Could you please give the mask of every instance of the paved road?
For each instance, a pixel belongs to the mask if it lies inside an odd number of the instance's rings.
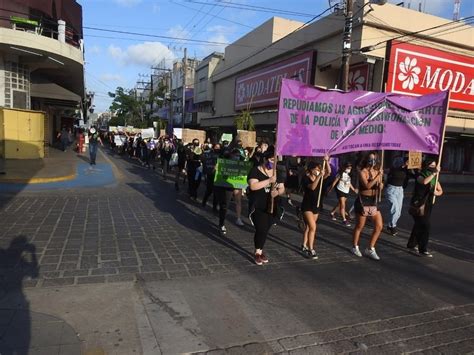
[[[78,335],[64,343],[46,344],[30,342],[30,347],[53,346],[60,354],[63,346],[77,344],[79,338],[83,350],[103,349],[111,353],[139,353],[216,352],[245,353],[284,352],[309,353],[370,351],[395,353],[428,350],[435,352],[464,353],[474,350],[473,330],[474,270],[474,239],[468,206],[472,204],[472,196],[452,196],[438,201],[433,218],[433,260],[412,256],[405,248],[407,232],[395,237],[384,235],[377,248],[381,262],[355,258],[348,251],[351,238],[350,229],[323,216],[318,230],[318,261],[304,259],[298,251],[301,237],[291,210],[282,224],[272,229],[266,249],[271,261],[266,267],[258,267],[252,263],[253,242],[251,225],[240,228],[232,224],[234,216],[229,215],[228,238],[221,238],[217,230],[217,216],[190,201],[184,193],[175,193],[172,182],[164,180],[156,173],[118,156],[101,156],[97,168],[115,169],[117,181],[100,188],[90,187],[4,193],[0,200],[0,246],[4,257],[0,258],[0,310],[13,311],[19,299],[27,303],[33,320],[35,312],[49,312],[76,329]],[[4,335],[14,322],[14,317],[0,325]],[[404,215],[401,228],[410,228],[409,218]],[[107,305],[109,317],[97,317]],[[38,261],[37,268],[31,260],[32,252]]]

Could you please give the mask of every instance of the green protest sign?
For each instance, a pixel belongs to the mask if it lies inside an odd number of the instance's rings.
[[[230,142],[228,143],[232,142],[233,138],[233,135],[230,133],[223,133],[220,139],[220,143],[221,143],[225,141]]]
[[[244,189],[248,186],[247,181],[247,176],[252,166],[252,162],[240,161],[233,160],[227,159],[218,159],[217,161],[215,178],[214,181],[214,185],[224,187],[239,189]]]

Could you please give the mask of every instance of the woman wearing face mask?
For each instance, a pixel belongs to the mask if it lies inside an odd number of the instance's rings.
[[[318,257],[314,248],[316,233],[317,223],[322,204],[322,196],[319,194],[322,193],[321,184],[323,184],[323,180],[330,176],[331,172],[330,166],[328,163],[329,156],[324,158],[326,167],[323,171],[320,163],[312,161],[308,163],[306,175],[302,180],[302,184],[304,192],[301,208],[306,226],[303,237],[302,251],[307,258],[317,259]]]
[[[357,223],[353,232],[353,247],[350,252],[359,257],[363,257],[359,249],[359,243],[360,235],[365,225],[367,218],[371,216],[374,226],[370,241],[369,247],[364,250],[364,255],[374,260],[381,260],[376,252],[375,247],[377,241],[383,228],[383,220],[380,212],[377,207],[377,201],[379,192],[383,187],[382,181],[383,173],[377,163],[377,157],[375,153],[369,153],[361,163],[361,169],[359,173],[359,193],[354,206],[357,217]]]
[[[249,216],[255,228],[254,240],[255,250],[255,264],[260,265],[268,263],[268,259],[263,252],[264,245],[270,228],[275,222],[275,213],[268,212],[268,203],[271,198],[277,198],[285,192],[284,184],[280,183],[276,183],[277,178],[274,174],[273,164],[276,164],[274,157],[274,148],[271,146],[263,153],[261,162],[258,166],[251,169],[247,178],[250,190],[249,198],[252,200],[253,209]]]
[[[347,218],[348,214],[346,211],[346,202],[351,189],[356,195],[359,191],[352,186],[351,180],[352,164],[347,162],[340,171],[336,177],[331,187],[330,192],[335,186],[338,200],[338,204],[333,208],[330,214],[332,218],[332,220],[336,220],[335,214],[338,210],[341,215],[343,224],[349,227],[350,223]]]
[[[423,216],[413,216],[415,222],[407,246],[410,249],[416,252],[421,256],[428,257],[432,257],[432,254],[427,251],[427,247],[429,239],[430,227],[430,218],[433,205],[433,196],[441,196],[443,192],[441,185],[436,179],[436,177],[439,173],[440,169],[435,160],[430,158],[424,162],[422,170],[416,179],[415,188],[412,199],[412,203],[415,201],[421,201],[425,204]]]
[[[241,218],[242,204],[242,189],[234,189],[233,192],[233,196],[236,207],[236,222],[235,222],[237,226],[244,226],[244,224]],[[240,149],[238,148],[237,148],[232,151],[231,156],[231,160],[242,161],[243,159]],[[242,142],[241,141],[237,141],[240,142],[240,148],[242,144]]]

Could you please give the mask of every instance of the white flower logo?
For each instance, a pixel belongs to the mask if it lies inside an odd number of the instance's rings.
[[[361,75],[360,70],[356,70],[354,73],[352,70],[349,74],[349,88],[351,91],[356,90],[364,90],[365,86],[364,87],[365,81],[365,77]]]
[[[411,59],[407,56],[404,61],[399,64],[399,68],[401,72],[398,75],[398,79],[403,82],[402,84],[402,88],[405,89],[413,90],[414,86],[419,83],[419,76],[421,69],[415,65],[417,65],[417,59],[415,58]]]
[[[245,92],[245,87],[244,83],[240,83],[237,90],[238,90],[237,97],[239,103],[242,103],[244,100],[246,95]]]

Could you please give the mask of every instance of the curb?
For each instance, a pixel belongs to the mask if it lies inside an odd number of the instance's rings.
[[[23,179],[0,179],[0,184],[2,183],[13,184],[41,184],[57,182],[71,180],[75,179],[77,175],[77,172],[74,173],[69,175],[56,177],[35,178]]]

